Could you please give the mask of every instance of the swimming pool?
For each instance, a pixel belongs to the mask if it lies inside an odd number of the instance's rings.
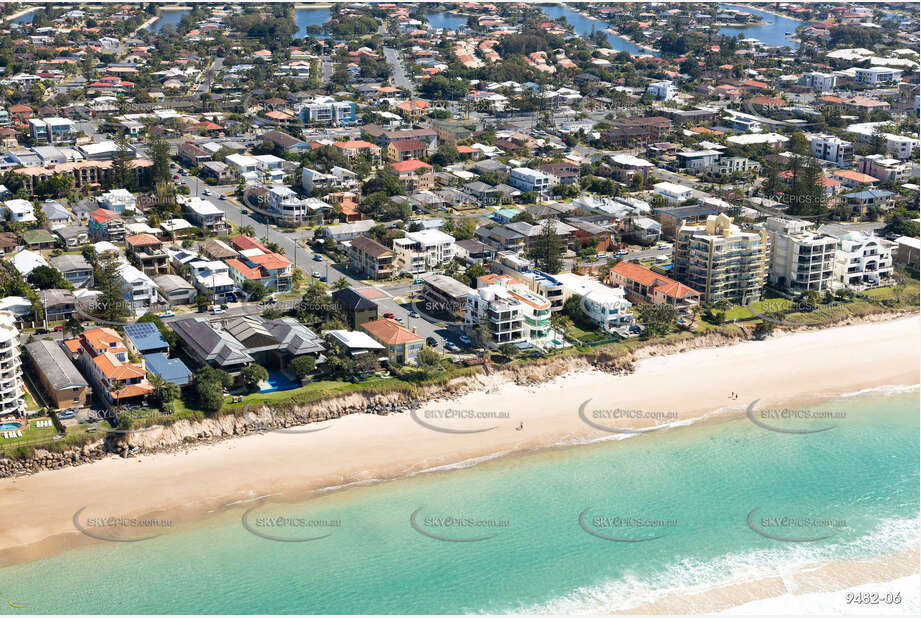
[[[260,389],[260,392],[264,393],[289,390],[300,387],[300,383],[291,380],[283,373],[279,371],[268,371],[269,376],[267,380],[269,386]]]
[[[0,425],[0,431],[13,430],[18,430],[22,428],[22,425],[19,423],[4,423]]]

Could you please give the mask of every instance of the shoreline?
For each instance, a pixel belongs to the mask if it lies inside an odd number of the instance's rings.
[[[43,8],[41,5],[35,5],[21,10],[3,19],[4,23],[10,22],[18,18]]]
[[[269,495],[288,497],[413,476],[428,471],[469,466],[493,458],[622,438],[590,427],[579,419],[577,408],[584,399],[594,399],[597,406],[616,396],[615,405],[653,411],[676,410],[681,417],[670,426],[719,422],[740,417],[751,400],[760,399],[762,404],[806,404],[887,385],[915,386],[918,382],[919,320],[913,317],[782,335],[766,340],[640,359],[634,374],[613,376],[596,370],[576,371],[537,385],[515,385],[498,376],[483,388],[455,399],[429,402],[423,411],[454,410],[509,411],[508,418],[487,420],[496,430],[462,435],[432,431],[415,422],[410,414],[356,414],[310,426],[326,430],[309,433],[270,432],[125,459],[115,456],[84,465],[0,480],[0,492],[8,511],[18,516],[0,529],[0,564],[27,562],[95,541],[74,531],[73,514],[84,507],[126,517],[169,516],[183,524],[235,505]],[[658,424],[655,420],[633,419],[629,425],[639,429]],[[472,427],[469,421],[455,421],[455,428]],[[738,400],[728,400],[730,390],[742,394]],[[859,360],[851,352],[855,345],[862,350]],[[527,425],[522,433],[514,428],[521,422]],[[449,427],[451,421],[431,421]],[[661,389],[667,379],[671,389]]]

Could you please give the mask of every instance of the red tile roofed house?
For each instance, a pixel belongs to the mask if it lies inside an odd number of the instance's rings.
[[[426,155],[427,149],[426,145],[420,141],[415,139],[392,141],[387,147],[387,158],[391,161],[403,161],[411,159],[418,159]]]
[[[89,213],[88,229],[91,238],[96,241],[102,240],[119,242],[125,239],[125,229],[124,222],[117,213],[103,208],[99,208]]]
[[[844,108],[845,100],[839,97],[828,95],[826,96],[818,97],[819,104],[823,107],[831,109],[836,109],[840,110]]]
[[[852,188],[860,187],[862,185],[874,185],[880,181],[876,178],[866,174],[851,170],[840,170],[830,173],[833,177],[841,182],[844,186]]]
[[[781,98],[764,96],[755,96],[748,101],[752,105],[760,107],[766,110],[775,110],[786,105],[786,101]]]
[[[842,184],[839,180],[825,176],[822,176],[821,183],[828,197],[833,199],[831,205],[836,201],[835,196],[842,190]],[[793,179],[793,172],[790,170],[783,170],[778,175],[779,180],[786,184],[790,184]]]
[[[258,241],[250,237],[244,235],[240,235],[230,239],[230,241],[233,247],[239,251],[257,249],[265,253],[270,253],[271,251]]]
[[[335,142],[332,145],[340,150],[345,157],[350,161],[356,156],[363,155],[369,157],[372,163],[379,164],[381,160],[381,148],[375,144],[362,140],[349,140],[351,141]]]
[[[403,101],[396,107],[400,112],[409,116],[410,117],[415,117],[419,116],[427,110],[431,105],[426,101],[415,99],[411,100]]]
[[[8,112],[11,118],[20,122],[23,122],[33,117],[33,111],[31,106],[19,104],[8,107]]]
[[[388,357],[392,363],[401,364],[415,363],[416,357],[425,344],[424,339],[412,331],[404,327],[397,321],[385,318],[364,322],[360,327],[377,341],[386,346]]]
[[[680,310],[685,310],[700,303],[700,293],[692,288],[655,272],[643,266],[628,262],[619,262],[609,272],[608,281],[610,285],[623,287],[627,298],[633,302],[645,302],[655,304],[669,304]]]
[[[434,188],[434,168],[428,164],[416,159],[408,160],[395,163],[392,166],[398,177],[401,183],[403,183],[411,193],[420,191],[429,190]]]
[[[76,357],[76,361],[93,385],[95,393],[99,394],[107,406],[130,404],[142,405],[154,389],[147,379],[147,373],[144,361],[133,363],[129,359],[128,350],[119,334],[112,328],[94,328],[84,332],[79,339],[73,339],[64,342],[67,349]]]
[[[743,88],[750,91],[765,90],[769,88],[769,84],[761,81],[753,80],[743,80],[739,85]]]
[[[242,288],[247,281],[253,281],[263,284],[269,291],[286,291],[291,289],[292,263],[281,255],[273,252],[257,241],[247,236],[238,236],[231,239],[231,243],[238,251],[250,254],[226,260],[231,278]]]

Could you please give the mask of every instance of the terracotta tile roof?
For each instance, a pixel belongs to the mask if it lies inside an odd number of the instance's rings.
[[[110,210],[102,208],[100,208],[88,214],[92,219],[98,223],[104,223],[110,220],[119,218],[118,214]]]
[[[272,253],[265,246],[251,237],[242,235],[232,238],[230,241],[235,248],[240,251],[252,249],[258,249],[266,253]]]
[[[361,149],[365,148],[374,149],[379,149],[378,145],[362,140],[349,140],[351,141],[335,142],[332,145],[344,150],[353,149]]]
[[[688,286],[666,277],[640,265],[628,262],[620,262],[610,269],[626,278],[660,292],[666,296],[678,299],[682,299],[688,296],[699,296],[699,292]]]
[[[398,162],[391,165],[396,172],[401,173],[411,172],[419,169],[430,169],[432,166],[417,159],[410,159],[410,160]]]
[[[872,176],[851,170],[841,170],[833,172],[833,175],[860,183],[869,184],[878,182],[878,179]]]
[[[151,234],[144,233],[130,236],[125,239],[126,243],[132,246],[144,246],[157,244],[161,244],[161,241]]]
[[[422,341],[422,337],[403,327],[399,322],[387,318],[375,319],[363,324],[362,329],[379,341],[385,345],[402,345],[408,343]]]
[[[254,280],[259,280],[265,277],[261,267],[251,267],[247,265],[240,260],[233,258],[227,260],[225,262],[229,267],[234,269],[247,279]]]
[[[277,253],[262,254],[264,255],[253,256],[248,259],[252,262],[271,270],[283,269],[291,266],[293,263]]]

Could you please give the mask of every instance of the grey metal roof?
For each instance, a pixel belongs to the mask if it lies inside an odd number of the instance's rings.
[[[210,362],[215,362],[221,365],[233,365],[253,362],[253,358],[246,352],[242,344],[227,333],[214,329],[206,319],[200,318],[188,318],[172,322],[171,326],[183,341],[196,355],[199,359]]]
[[[44,375],[48,383],[56,390],[62,390],[76,388],[87,387],[88,384],[69,358],[56,342],[49,340],[38,340],[25,346],[31,358],[36,369]]]

